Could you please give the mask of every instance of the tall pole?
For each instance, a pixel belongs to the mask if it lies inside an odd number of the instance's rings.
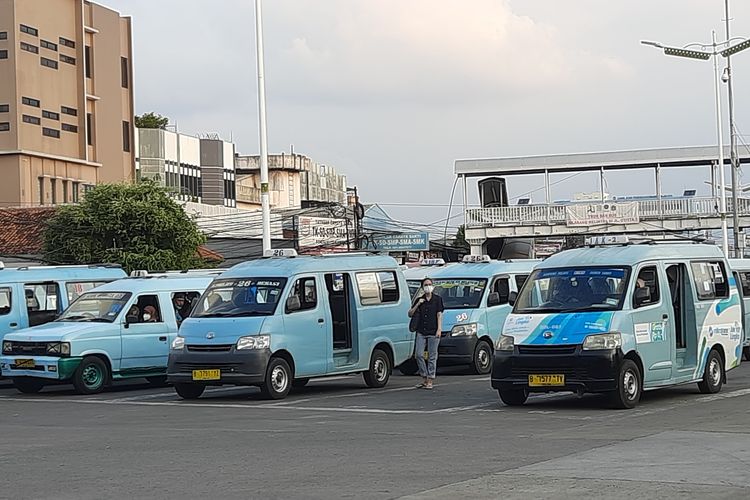
[[[738,196],[737,190],[739,166],[737,152],[736,133],[734,117],[733,80],[732,76],[731,59],[730,55],[726,55],[727,65],[728,103],[729,120],[731,177],[733,217],[733,233],[735,249],[734,256],[740,258],[744,256],[744,243],[741,238],[739,223]],[[730,29],[730,17],[729,0],[725,0],[725,20],[726,40],[731,40]]]
[[[720,77],[716,39],[716,32],[712,31],[713,54],[715,79],[714,77],[716,108],[717,133],[718,149],[718,163],[720,178],[720,210],[722,238],[722,244],[724,255],[728,257],[728,232],[726,216],[726,197],[723,140],[722,120],[721,115]]]
[[[264,254],[271,249],[270,209],[268,171],[268,163],[266,119],[266,99],[265,92],[262,19],[262,0],[255,0],[256,34],[256,57],[258,81],[258,92],[260,159],[261,199],[262,215],[262,246]]]

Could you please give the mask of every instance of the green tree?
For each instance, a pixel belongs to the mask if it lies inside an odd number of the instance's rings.
[[[457,230],[454,240],[453,244],[454,248],[466,251],[470,251],[470,246],[465,238],[465,225],[460,225]]]
[[[149,112],[139,116],[135,116],[135,125],[137,128],[156,129],[165,129],[169,123],[169,118],[152,112]]]
[[[100,185],[90,190],[80,204],[60,207],[49,221],[44,234],[44,251],[46,259],[52,262],[67,264],[113,263],[122,265],[128,273],[135,269],[162,270],[186,269],[206,266],[196,251],[206,239],[195,223],[164,189],[149,181],[136,184],[112,184]]]

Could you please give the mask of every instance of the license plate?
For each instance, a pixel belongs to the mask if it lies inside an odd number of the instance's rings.
[[[35,360],[33,359],[17,359],[15,360],[16,368],[21,369],[26,369],[30,368],[31,369],[35,368]]]
[[[565,386],[565,376],[561,374],[533,374],[528,376],[528,385],[531,387],[558,386]]]
[[[209,380],[220,380],[221,376],[221,372],[220,369],[206,369],[202,370],[192,370],[192,380],[200,380],[204,381]]]

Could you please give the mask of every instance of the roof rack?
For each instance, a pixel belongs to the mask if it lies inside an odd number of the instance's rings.
[[[99,268],[118,269],[122,269],[122,266],[118,264],[84,264],[80,265],[59,265],[37,266],[23,266],[12,269],[18,270],[25,271],[33,269],[34,270],[45,269],[94,269]]]
[[[585,246],[593,247],[602,246],[616,246],[639,245],[655,245],[661,243],[676,243],[693,244],[708,243],[708,239],[702,236],[688,237],[681,237],[659,238],[640,236],[616,235],[607,235],[603,236],[593,236],[586,239]]]
[[[130,275],[131,278],[160,278],[175,277],[198,276],[211,276],[218,275],[227,270],[225,269],[194,269],[190,270],[162,271],[133,270]]]

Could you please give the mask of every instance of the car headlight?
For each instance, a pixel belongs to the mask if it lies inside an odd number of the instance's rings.
[[[2,345],[2,349],[3,353],[11,353],[12,351],[12,342],[8,341],[3,341]]]
[[[582,348],[584,350],[612,350],[622,346],[622,339],[620,333],[615,332],[613,333],[599,334],[587,336],[584,340]]]
[[[514,350],[514,337],[507,335],[501,335],[496,344],[496,350],[501,351],[509,352]]]
[[[172,341],[171,348],[173,350],[181,350],[184,348],[185,344],[185,340],[182,336],[178,336]]]
[[[471,336],[477,334],[477,323],[466,324],[456,325],[451,329],[450,336]]]
[[[236,345],[236,350],[255,349],[266,349],[270,347],[270,335],[258,335],[256,336],[252,336],[240,337]]]
[[[70,355],[70,343],[66,342],[51,342],[46,344],[46,354],[54,356],[66,356]]]

